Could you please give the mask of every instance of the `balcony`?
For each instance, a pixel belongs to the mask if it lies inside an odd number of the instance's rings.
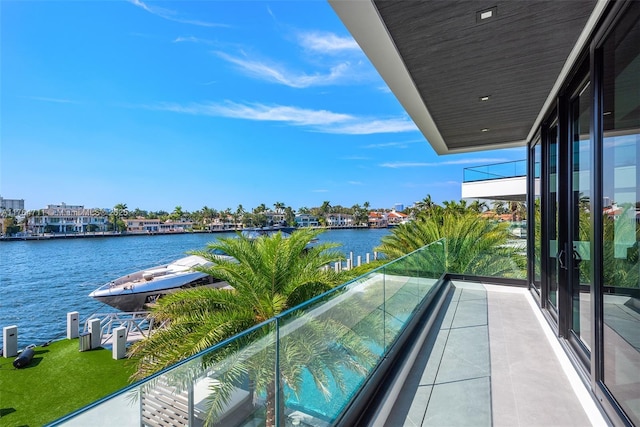
[[[53,423],[68,426],[101,425],[136,426],[198,426],[210,423],[228,426],[429,425],[561,425],[605,425],[602,417],[544,318],[513,259],[502,259],[502,277],[467,277],[464,272],[448,273],[453,245],[442,239],[277,316],[203,352]],[[478,254],[478,261],[495,261],[493,254]]]
[[[525,201],[526,193],[526,185],[527,165],[526,160],[513,161],[465,168],[463,171],[462,199],[483,199],[517,201]],[[540,172],[538,163],[535,174],[536,180],[535,184],[538,191]]]

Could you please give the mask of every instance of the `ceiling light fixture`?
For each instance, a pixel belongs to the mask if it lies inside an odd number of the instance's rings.
[[[496,6],[476,12],[476,22],[478,23],[482,22],[486,22],[486,20],[493,18],[497,15],[497,6]]]
[[[488,128],[485,128],[481,129],[481,132],[487,132],[490,130]]]
[[[490,97],[489,95],[485,96],[481,96],[480,99],[479,97],[480,101],[488,101]]]

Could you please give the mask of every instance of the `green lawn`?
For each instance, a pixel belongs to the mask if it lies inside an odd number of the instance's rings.
[[[15,358],[0,357],[0,426],[41,426],[103,397],[127,385],[129,376],[133,373],[134,368],[132,364],[125,364],[126,360],[113,360],[111,350],[101,348],[80,353],[78,339],[57,341],[46,347],[36,347],[34,357],[30,365],[22,369],[14,369],[12,363]]]

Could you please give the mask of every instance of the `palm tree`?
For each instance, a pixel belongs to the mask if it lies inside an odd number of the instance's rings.
[[[331,207],[332,207],[329,201],[324,201],[320,208],[320,211],[325,215],[331,211]]]
[[[127,217],[129,213],[128,210],[127,205],[123,203],[120,203],[115,205],[111,214],[111,218],[113,226],[113,231],[121,231],[127,228],[121,218]]]
[[[199,269],[232,285],[232,290],[197,288],[165,296],[152,311],[158,321],[168,321],[168,327],[158,330],[148,338],[133,345],[129,355],[137,361],[137,370],[133,378],[143,378],[239,333],[309,299],[326,291],[341,282],[340,276],[331,270],[320,268],[330,262],[342,259],[342,255],[332,250],[337,244],[322,243],[309,248],[308,244],[320,234],[319,230],[298,230],[286,239],[281,233],[250,239],[241,235],[235,238],[222,238],[208,246],[206,250],[192,252],[210,260],[214,265]],[[305,328],[281,341],[280,371],[283,383],[295,391],[300,385],[300,375],[303,369],[307,370],[321,389],[325,391],[330,375],[339,386],[343,378],[336,370],[341,366],[361,373],[369,368],[375,357],[354,331],[334,320],[326,319],[321,322],[307,322]],[[219,378],[221,389],[212,395],[212,411],[209,418],[211,423],[230,394],[229,389],[243,375],[248,374],[256,392],[267,396],[267,425],[274,425],[275,404],[274,361],[273,345],[266,345],[263,350],[246,355],[228,352],[216,357],[236,357],[233,367]],[[331,339],[337,342],[345,351],[316,353],[313,346]],[[252,335],[251,340],[269,340],[272,334]],[[234,260],[213,255],[220,250]],[[214,355],[209,364],[219,361]]]
[[[496,200],[491,203],[493,207],[493,210],[497,213],[495,214],[500,215],[508,212],[507,205],[507,203],[503,201]]]
[[[467,209],[468,209],[466,200],[463,199],[458,202],[454,200],[448,201],[444,201],[443,203],[445,212],[452,212],[456,213],[461,214],[467,211]]]
[[[181,206],[177,206],[173,209],[175,210],[169,215],[170,219],[177,221],[181,220],[185,214],[183,211]]]
[[[394,229],[391,234],[382,238],[382,244],[375,249],[389,258],[397,258],[443,238],[446,243],[446,251],[444,259],[439,259],[441,271],[487,276],[495,276],[524,278],[527,259],[517,249],[506,245],[511,237],[506,223],[498,223],[482,218],[474,212],[459,213],[454,209],[444,213],[442,217],[422,216],[415,221],[401,225]]]
[[[281,202],[277,202],[275,203],[274,204],[274,208],[276,213],[282,213],[283,209],[285,208],[285,204]]]
[[[295,211],[289,206],[287,206],[284,210],[286,224],[293,225],[295,224]]]
[[[423,199],[422,200],[415,203],[415,207],[419,212],[428,211],[432,209],[435,205],[430,194],[426,194],[428,195]]]
[[[481,202],[478,200],[474,200],[468,207],[468,209],[478,213],[481,213],[485,211],[488,207],[485,201]]]

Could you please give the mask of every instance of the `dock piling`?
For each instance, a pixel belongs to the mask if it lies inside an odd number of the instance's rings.
[[[76,311],[72,312],[67,312],[67,339],[73,339],[79,337],[79,312]]]
[[[3,356],[6,358],[17,356],[18,352],[18,329],[17,325],[11,325],[3,328]]]

